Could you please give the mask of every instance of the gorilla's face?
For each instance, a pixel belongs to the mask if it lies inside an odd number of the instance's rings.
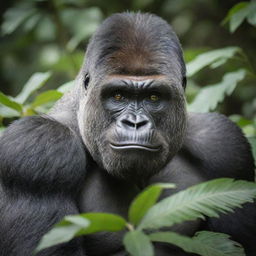
[[[86,146],[95,161],[110,173],[118,177],[134,179],[146,178],[158,172],[177,152],[180,149],[184,135],[186,124],[186,116],[184,94],[182,87],[175,84],[164,76],[135,76],[113,75],[107,77],[102,84],[97,84],[89,87],[85,101],[81,101],[79,114],[80,124],[80,129]]]

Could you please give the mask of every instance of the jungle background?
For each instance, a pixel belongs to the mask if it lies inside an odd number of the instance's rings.
[[[163,18],[172,25],[179,37],[184,50],[184,55],[187,65],[188,84],[186,91],[189,110],[199,112],[218,111],[228,116],[241,127],[252,145],[255,155],[256,149],[256,16],[256,1],[212,0],[110,0],[106,1],[100,0],[11,0],[1,1],[0,18],[1,27],[0,46],[0,128],[2,130],[14,120],[23,116],[47,112],[54,102],[61,97],[63,93],[71,87],[82,63],[87,42],[100,23],[107,17],[113,13],[127,11],[137,11],[155,13]]]

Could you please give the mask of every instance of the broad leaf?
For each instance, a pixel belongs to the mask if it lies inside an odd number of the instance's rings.
[[[206,256],[245,256],[244,250],[241,245],[234,241],[230,240],[228,235],[222,233],[218,233],[203,231],[198,233],[192,238],[188,237],[172,232],[164,232],[154,233],[150,235],[150,239],[155,242],[163,242],[170,243],[177,246],[181,248],[185,251],[189,253],[195,253],[199,255]]]
[[[151,186],[147,188],[135,198],[130,206],[128,216],[129,216],[129,220],[132,224],[137,225],[141,219],[145,214],[148,210],[151,207],[155,204],[159,197],[163,189],[168,188],[175,188],[174,184],[167,184],[162,183],[164,184],[156,184]]]
[[[51,90],[44,92],[37,96],[31,105],[31,107],[35,108],[36,107],[40,106],[49,102],[56,101],[61,98],[63,94],[60,92],[56,90]]]
[[[0,104],[0,116],[4,117],[5,118],[19,117],[21,116],[21,112],[19,112],[15,110]]]
[[[84,218],[81,220],[71,219],[74,217],[72,216],[67,216],[59,223],[54,226],[54,228],[44,235],[36,249],[35,252],[37,252],[43,249],[62,243],[67,242],[74,238],[79,231],[83,228],[87,228],[90,224],[88,220]]]
[[[228,47],[224,48],[210,51],[207,52],[199,55],[193,60],[189,62],[186,66],[187,66],[187,75],[188,77],[192,76],[196,73],[202,69],[207,66],[212,65],[211,67],[214,68],[220,65],[220,63],[223,64],[229,59],[233,57],[236,53],[240,52],[242,50],[238,47]],[[216,64],[214,66],[214,63],[218,63]]]
[[[8,107],[19,112],[22,112],[22,105],[13,100],[12,99],[12,98],[7,96],[1,92],[0,93],[0,103],[3,104],[3,105]]]
[[[143,232],[135,230],[136,231],[131,231],[125,234],[124,241],[123,240],[125,247],[126,251],[130,253],[133,256],[153,256],[154,254],[153,247],[148,237]]]
[[[86,214],[81,214],[77,216],[80,217],[85,218],[89,220],[91,224],[90,225],[87,229],[81,230],[78,235],[82,235],[94,233],[102,231],[107,231],[114,232],[123,230],[126,226],[126,220],[120,216],[118,215],[106,213],[84,213]]]
[[[179,192],[174,195],[167,198],[154,205],[146,214],[140,223],[138,227],[139,230],[144,229],[152,229],[170,226],[186,221],[195,220],[198,218],[205,219],[205,216],[212,217],[218,217],[220,213],[225,213],[232,212],[235,207],[241,207],[242,204],[246,202],[252,202],[256,195],[256,183],[244,181],[235,181],[232,179],[224,178],[222,179],[218,179],[206,182],[200,184]]]
[[[45,72],[47,73],[37,73],[33,74],[26,84],[24,86],[21,92],[15,99],[18,102],[22,104],[25,102],[32,93],[42,87],[47,81],[50,78],[51,74],[50,72]]]
[[[222,102],[224,99],[225,95],[229,95],[233,92],[237,85],[239,81],[243,80],[246,74],[245,70],[242,69],[237,71],[225,74],[221,82],[217,84],[207,86],[200,90],[200,91],[192,103],[188,105],[188,110],[194,112],[208,112],[215,109],[218,103]]]
[[[124,229],[126,225],[126,221],[121,217],[117,215],[112,214],[98,213],[88,213],[84,214],[67,216],[61,221],[57,224],[47,233],[43,237],[41,241],[36,250],[37,251],[41,250],[60,243],[67,242],[74,238],[74,237],[93,233],[103,231],[119,231]]]

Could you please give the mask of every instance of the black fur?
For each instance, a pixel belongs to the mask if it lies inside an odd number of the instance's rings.
[[[222,115],[210,113],[206,114],[186,113],[184,91],[186,83],[185,68],[181,47],[176,35],[167,23],[155,15],[145,14],[124,13],[114,15],[106,20],[90,41],[86,55],[86,60],[78,76],[76,86],[58,102],[48,116],[28,117],[15,122],[4,132],[0,140],[0,256],[31,256],[40,238],[58,221],[65,215],[91,211],[116,213],[126,217],[129,205],[134,197],[147,185],[158,182],[170,182],[178,184],[175,191],[165,191],[162,197],[209,179],[224,177],[254,181],[254,164],[249,144],[238,127]],[[176,225],[173,229],[183,234],[192,235],[198,230],[207,229],[219,232],[225,232],[244,245],[248,256],[254,255],[256,250],[256,206],[248,203],[245,207],[219,219],[210,219],[204,222],[197,221]],[[122,245],[123,232],[118,233],[101,233],[88,236],[40,252],[37,256],[123,256],[127,255]],[[161,244],[156,244],[156,256],[183,256],[188,254],[179,249]]]

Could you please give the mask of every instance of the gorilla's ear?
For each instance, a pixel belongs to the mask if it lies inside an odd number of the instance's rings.
[[[89,84],[90,79],[89,74],[86,74],[84,78],[83,83],[85,90],[86,90]]]
[[[184,89],[185,91],[187,83],[187,79],[186,76],[184,76],[182,82],[182,86]]]

